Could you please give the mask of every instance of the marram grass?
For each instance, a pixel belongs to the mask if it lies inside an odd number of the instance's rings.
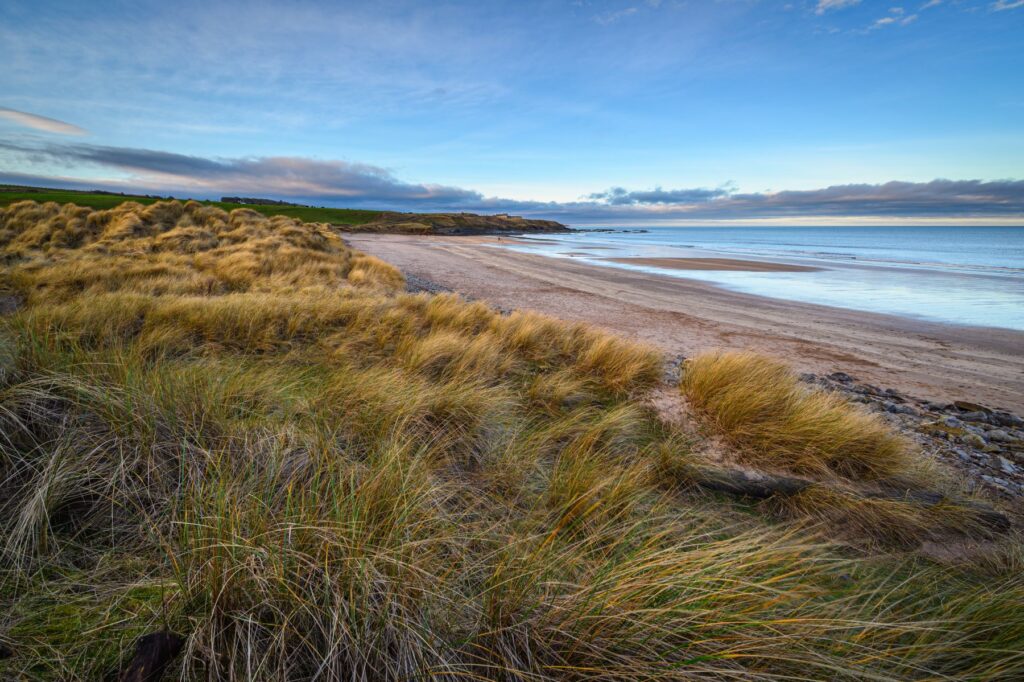
[[[640,400],[662,374],[659,353],[591,329],[528,313],[504,315],[457,297],[402,294],[400,272],[352,251],[326,226],[188,204],[123,205],[108,211],[20,203],[0,211],[1,291],[23,304],[0,327],[0,640],[14,655],[0,662],[0,679],[97,680],[117,669],[138,635],[168,626],[188,638],[169,680],[360,680],[1015,679],[1024,674],[1024,581],[1016,547],[982,565],[942,566],[912,557],[855,558],[793,525],[777,525],[709,499],[686,497],[665,485],[662,459],[692,457]]]
[[[838,395],[805,387],[785,364],[766,356],[747,352],[721,352],[704,354],[685,362],[681,389],[695,408],[706,416],[721,434],[755,462],[803,473],[834,474],[862,480],[871,480],[911,473],[916,464],[910,444],[878,418]]]

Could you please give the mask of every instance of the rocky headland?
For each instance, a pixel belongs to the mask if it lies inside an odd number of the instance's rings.
[[[568,227],[555,221],[531,219],[506,214],[486,215],[467,213],[409,213],[385,212],[372,222],[351,226],[340,226],[344,230],[350,232],[364,232],[433,235],[504,235],[530,233],[558,233],[571,231]]]

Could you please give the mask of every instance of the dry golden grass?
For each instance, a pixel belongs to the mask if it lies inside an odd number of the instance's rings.
[[[405,295],[397,270],[350,250],[326,227],[184,204],[125,205],[106,211],[21,203],[0,212],[0,290],[25,301],[19,312],[0,320],[0,641],[15,654],[0,663],[2,679],[100,680],[130,653],[134,637],[166,626],[188,637],[171,677],[186,680],[543,680],[1014,679],[1024,674],[1024,580],[1016,548],[991,565],[950,568],[911,558],[857,559],[804,533],[804,524],[777,525],[722,503],[695,502],[663,486],[664,470],[688,459],[684,445],[637,398],[659,380],[659,353],[588,328],[524,312],[505,316],[454,296]],[[808,501],[801,518],[839,505]],[[826,465],[849,474],[875,469]]]
[[[838,395],[802,386],[797,377],[785,364],[765,356],[744,352],[724,352],[701,355],[686,362],[681,389],[694,407],[708,419],[721,434],[755,464],[816,475],[833,474],[860,480],[873,480],[910,475],[922,466],[914,457],[910,444],[890,429],[883,421]]]

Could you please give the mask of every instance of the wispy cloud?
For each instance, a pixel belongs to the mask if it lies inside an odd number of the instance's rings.
[[[815,9],[815,14],[822,15],[830,11],[853,6],[859,4],[862,0],[819,0]]]
[[[1024,0],[997,0],[992,6],[993,11],[1001,11],[1014,9],[1024,7]]]
[[[619,10],[606,12],[596,15],[593,20],[602,25],[609,25],[617,22],[627,17],[634,15],[639,11],[637,7],[629,7]]]
[[[88,134],[87,130],[73,124],[39,115],[12,109],[0,107],[0,117],[14,122],[20,125],[45,132],[67,135],[79,136]]]
[[[904,26],[912,23],[918,19],[918,13],[907,15],[903,7],[896,6],[889,9],[889,15],[878,19],[868,28],[871,29],[879,29],[887,26],[900,25]]]
[[[0,170],[0,180],[17,183],[177,194],[185,196],[214,197],[226,194],[258,195],[317,203],[401,210],[462,210],[488,212],[506,211],[550,217],[577,224],[592,223],[778,219],[836,219],[866,217],[913,218],[997,218],[1024,221],[1024,180],[936,180],[921,183],[893,181],[881,184],[836,185],[820,189],[741,193],[732,187],[631,190],[619,186],[587,195],[579,201],[547,202],[488,197],[475,190],[439,184],[405,182],[383,167],[361,163],[293,157],[258,157],[215,159],[152,150],[77,144],[30,145],[0,141],[0,162],[15,160],[20,168],[37,164],[64,165],[80,173],[83,168],[113,169],[128,177],[90,180]]]

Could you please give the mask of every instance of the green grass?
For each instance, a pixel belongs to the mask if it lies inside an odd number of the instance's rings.
[[[39,203],[54,202],[60,204],[71,203],[95,209],[110,209],[126,201],[134,201],[147,206],[163,199],[133,195],[119,195],[99,194],[72,190],[38,189],[0,186],[0,207],[25,200],[35,201]],[[354,209],[303,207],[237,204],[205,200],[196,200],[205,205],[213,206],[229,211],[239,208],[247,208],[267,216],[281,215],[308,222],[319,222],[340,225],[360,225],[373,221],[380,215],[380,211]]]

